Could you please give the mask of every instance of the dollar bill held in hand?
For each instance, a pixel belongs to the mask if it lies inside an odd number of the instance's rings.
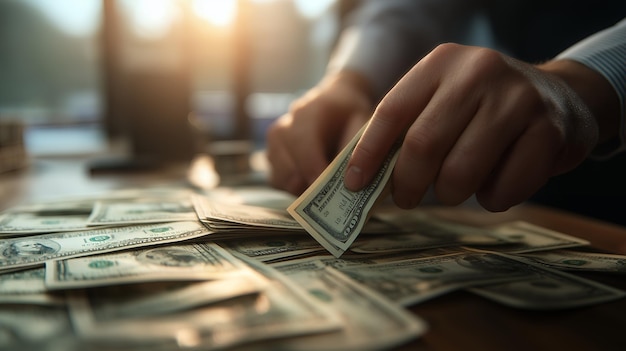
[[[369,212],[385,188],[398,156],[399,144],[394,146],[371,183],[362,190],[355,192],[349,191],[344,184],[344,178],[347,165],[355,147],[366,127],[364,126],[351,141],[308,189],[289,206],[288,211],[315,239],[335,257],[341,256],[351,245],[360,233],[368,218]]]
[[[177,222],[97,229],[75,232],[56,233],[9,239],[0,241],[0,271],[21,267],[30,267],[40,265],[49,260],[92,255],[100,253],[108,252],[163,243],[170,243],[199,237],[209,234],[209,230],[198,221],[187,221],[185,222]]]

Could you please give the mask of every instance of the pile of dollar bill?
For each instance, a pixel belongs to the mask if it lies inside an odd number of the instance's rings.
[[[285,212],[261,207],[211,200],[185,189],[116,191],[96,198],[83,198],[19,206],[0,213],[0,350],[175,350],[251,348],[274,351],[278,346],[296,350],[344,347],[357,350],[382,348],[404,343],[421,335],[425,329],[425,323],[401,307],[332,268],[317,270],[304,270],[288,276],[259,259],[259,255],[245,255],[252,250],[266,258],[319,252],[321,247],[313,241],[308,248],[280,247],[284,239],[304,242],[311,237]],[[260,250],[253,249],[257,245],[264,246],[271,237],[270,247]],[[380,316],[376,323],[367,320],[366,315]]]
[[[187,188],[118,190],[104,195],[17,206],[0,214],[0,350],[74,351],[79,350],[375,350],[392,348],[420,337],[427,329],[427,323],[405,308],[460,289],[513,308],[540,310],[573,308],[616,300],[625,296],[625,292],[570,273],[578,270],[626,273],[626,257],[574,249],[589,246],[586,241],[524,222],[510,222],[491,228],[474,227],[435,217],[422,210],[405,211],[378,203],[396,158],[393,152],[372,184],[360,192],[350,192],[343,187],[342,171],[355,144],[354,140],[303,195],[295,199],[273,189],[218,188],[200,193]]]
[[[253,201],[242,201],[236,192],[246,193],[247,189],[198,194],[188,189],[131,189],[111,192],[104,196],[79,198],[13,207],[0,215],[0,350],[190,350],[236,349],[267,350],[368,350],[385,349],[411,341],[426,332],[427,324],[405,308],[459,288],[514,308],[557,309],[585,306],[624,297],[624,292],[565,272],[572,269],[625,273],[625,257],[572,250],[588,242],[524,222],[511,222],[492,228],[479,228],[434,218],[419,210],[405,212],[386,205],[371,212],[359,235],[339,258],[331,254],[281,206],[262,206],[262,197],[276,198],[268,188]]]

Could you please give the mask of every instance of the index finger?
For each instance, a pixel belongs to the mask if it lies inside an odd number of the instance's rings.
[[[420,72],[420,64],[418,64],[394,86],[378,105],[363,134],[356,146],[349,161],[344,179],[344,183],[347,189],[354,191],[360,190],[372,181],[395,142],[404,135],[406,131],[428,103],[432,95],[432,85],[425,82],[429,79],[419,78]],[[415,82],[420,82],[417,87]]]

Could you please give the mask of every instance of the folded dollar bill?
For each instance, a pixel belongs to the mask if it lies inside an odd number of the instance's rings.
[[[286,209],[304,228],[311,235],[325,248],[336,257],[341,256],[352,244],[360,233],[368,219],[368,214],[384,190],[391,175],[398,153],[398,145],[392,150],[372,182],[362,190],[353,193],[344,187],[344,176],[348,162],[358,141],[365,130],[365,125],[354,137],[351,141],[331,163],[310,187]]]

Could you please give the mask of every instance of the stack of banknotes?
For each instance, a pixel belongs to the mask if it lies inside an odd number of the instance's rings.
[[[5,350],[340,350],[376,350],[393,348],[420,337],[427,331],[427,323],[405,308],[462,289],[511,308],[538,310],[570,309],[624,298],[626,292],[577,276],[573,271],[596,271],[619,274],[626,273],[626,257],[590,252],[586,241],[525,222],[511,222],[488,228],[470,226],[435,217],[420,209],[405,212],[379,200],[393,163],[393,156],[371,187],[354,194],[342,187],[341,173],[350,152],[350,146],[299,199],[268,188],[219,188],[201,192],[186,188],[126,189],[93,196],[22,205],[0,212],[0,349]]]

